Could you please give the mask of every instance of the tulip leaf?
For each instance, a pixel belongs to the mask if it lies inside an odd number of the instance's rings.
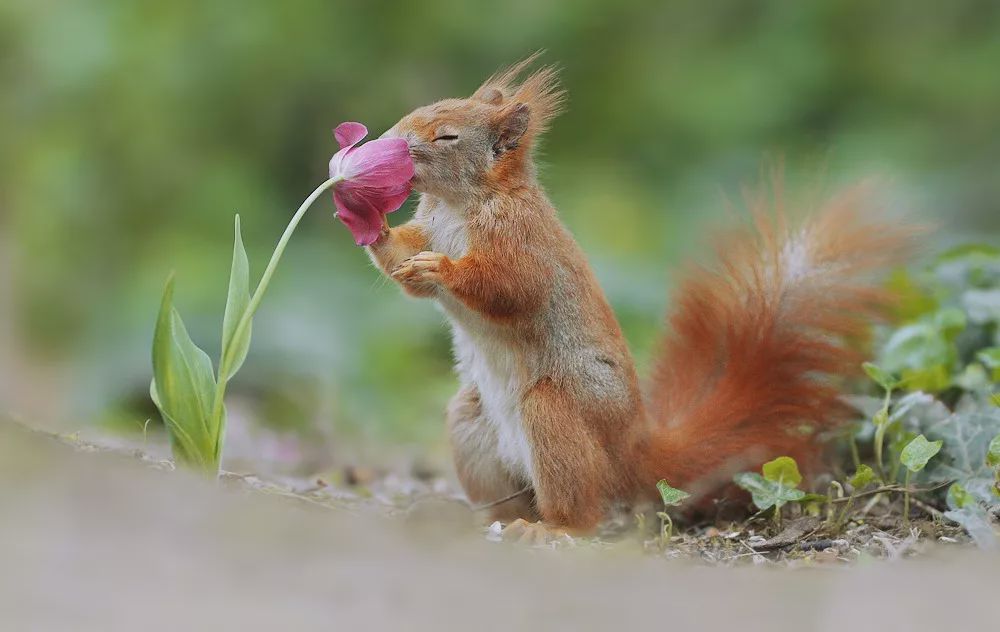
[[[657,488],[660,493],[663,502],[665,506],[677,506],[691,495],[687,492],[671,487],[666,480],[660,480],[657,484]]]
[[[176,461],[199,467],[206,467],[205,456],[200,449],[198,444],[191,436],[183,426],[179,424],[168,414],[164,410],[157,392],[155,378],[150,382],[150,397],[160,411],[170,439],[172,453]]]
[[[151,396],[164,418],[165,424],[171,434],[172,444],[180,449],[174,454],[181,461],[208,466],[214,463],[213,454],[217,429],[211,419],[215,383],[211,361],[207,355],[193,343],[178,312],[172,305],[174,283],[172,275],[166,284],[154,333],[152,357],[154,379],[151,388]]]
[[[764,464],[762,470],[764,478],[770,481],[782,484],[789,487],[796,487],[802,482],[802,477],[800,473],[795,460],[787,456],[782,456]]]
[[[869,466],[865,464],[860,464],[857,469],[855,474],[848,481],[853,488],[857,491],[869,484],[875,479],[875,474],[873,469]]]
[[[900,462],[912,472],[919,472],[927,465],[928,461],[940,451],[943,441],[928,441],[924,435],[920,434],[908,443],[902,450],[900,454]]]
[[[251,326],[249,322],[238,338],[235,338],[238,323],[248,308],[250,301],[249,276],[249,265],[247,255],[241,238],[240,219],[238,214],[235,218],[235,230],[233,254],[230,279],[223,323],[221,357],[225,358],[231,354],[231,359],[226,375],[220,375],[220,379],[229,380],[241,367],[247,355],[251,338]]]

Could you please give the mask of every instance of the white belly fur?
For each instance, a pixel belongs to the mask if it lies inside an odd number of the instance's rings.
[[[498,456],[512,474],[532,480],[533,472],[530,445],[525,434],[520,411],[520,403],[525,389],[515,353],[497,332],[491,332],[493,325],[449,295],[438,296],[439,303],[452,326],[454,352],[458,373],[463,385],[474,385],[478,389],[485,419],[496,432]],[[462,257],[468,249],[468,237],[465,220],[460,213],[439,205],[422,223],[430,238],[431,248],[454,259]]]

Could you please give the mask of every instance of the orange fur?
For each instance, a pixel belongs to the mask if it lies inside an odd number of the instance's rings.
[[[451,323],[461,389],[449,406],[448,423],[459,480],[474,503],[488,502],[528,486],[529,495],[498,507],[493,516],[530,518],[582,530],[592,529],[613,502],[653,496],[658,478],[708,496],[717,494],[733,473],[786,453],[809,467],[817,455],[816,431],[830,427],[845,417],[834,378],[856,371],[859,358],[844,341],[860,333],[887,301],[867,276],[897,257],[908,232],[878,218],[863,187],[836,196],[802,225],[785,216],[778,185],[773,202],[759,196],[751,205],[756,224],[722,239],[718,268],[692,270],[678,289],[671,329],[660,350],[647,402],[642,399],[632,358],[616,319],[582,252],[557,216],[536,179],[530,148],[563,102],[553,69],[546,68],[518,81],[534,57],[488,79],[470,99],[450,99],[413,111],[386,134],[407,139],[416,169],[414,187],[423,194],[412,221],[392,229],[369,250],[375,262],[410,294],[437,300]]]
[[[756,224],[734,232],[720,243],[718,268],[690,270],[677,290],[678,305],[670,319],[671,331],[662,344],[652,378],[649,410],[656,425],[642,466],[647,484],[660,478],[704,494],[711,494],[736,471],[756,469],[763,461],[785,454],[795,458],[807,470],[815,469],[820,447],[815,434],[844,420],[849,411],[839,397],[837,378],[858,372],[862,357],[846,340],[860,335],[884,310],[890,298],[873,284],[872,273],[899,259],[912,231],[887,222],[872,204],[870,186],[858,186],[841,192],[802,223],[789,222],[783,207],[780,183],[775,183],[773,210],[764,196],[751,203]]]

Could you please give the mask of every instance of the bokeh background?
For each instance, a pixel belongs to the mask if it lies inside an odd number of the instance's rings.
[[[177,272],[177,303],[196,342],[217,356],[231,248],[233,213],[240,212],[253,274],[258,276],[292,211],[325,175],[336,123],[354,119],[382,131],[411,109],[440,98],[469,94],[491,71],[545,48],[544,61],[561,64],[570,105],[544,142],[542,179],[568,225],[589,254],[641,364],[646,364],[668,302],[671,267],[704,251],[704,235],[727,218],[726,204],[759,179],[763,164],[782,156],[791,186],[841,183],[872,174],[885,178],[891,204],[939,226],[927,250],[958,241],[1000,242],[1000,4],[987,0],[831,0],[806,2],[517,0],[502,3],[347,1],[238,2],[234,1],[6,0],[0,9],[0,411],[35,425],[129,437],[157,436],[158,417],[148,400],[150,338],[164,280],[171,269]],[[376,274],[324,201],[313,209],[294,237],[256,320],[250,357],[231,387],[231,450],[294,467],[320,467],[341,460],[378,462],[405,451],[442,459],[444,405],[454,389],[447,328],[430,303],[406,299]],[[404,221],[409,205],[392,218]]]

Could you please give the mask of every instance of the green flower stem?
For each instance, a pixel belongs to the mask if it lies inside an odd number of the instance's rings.
[[[240,318],[231,340],[238,340],[249,325],[260,303],[289,240],[305,213],[320,195],[342,180],[344,176],[337,176],[327,180],[317,187],[302,203],[289,222],[277,244],[269,262],[263,273],[246,309]],[[235,345],[230,345],[221,357],[218,369],[218,377],[214,396],[212,416],[217,432],[215,439],[215,454],[219,454],[219,447],[224,431],[222,427],[222,414],[229,370],[234,360]]]
[[[905,491],[904,492],[904,525],[909,526],[910,502],[910,486],[911,470],[908,468],[905,475],[904,484]]]

